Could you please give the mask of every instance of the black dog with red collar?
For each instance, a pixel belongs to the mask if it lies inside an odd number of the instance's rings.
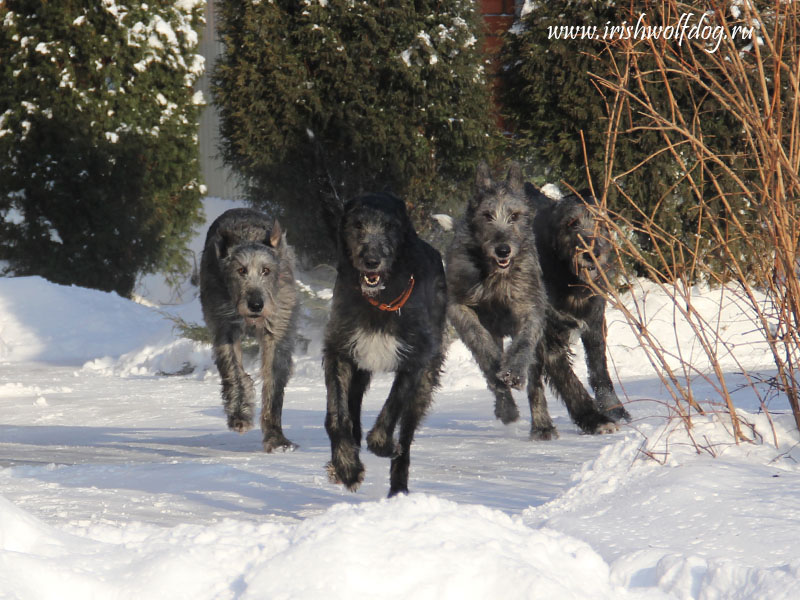
[[[360,415],[362,399],[374,371],[393,371],[396,375],[390,393],[372,429],[366,436],[367,448],[376,455],[391,458],[389,496],[408,492],[409,451],[415,431],[428,409],[444,360],[443,335],[446,317],[446,285],[441,256],[436,250],[417,236],[401,200],[389,194],[369,194],[351,201],[345,206],[338,229],[338,265],[330,319],[326,329],[323,358],[327,391],[326,430],[331,441],[332,457],[328,467],[330,479],[355,491],[363,480],[364,467],[359,458],[362,431]],[[399,425],[398,438],[394,439],[394,430]]]

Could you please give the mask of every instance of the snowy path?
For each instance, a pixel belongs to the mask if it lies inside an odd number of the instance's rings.
[[[263,454],[257,430],[240,436],[227,431],[208,347],[177,338],[161,313],[108,294],[49,284],[37,278],[0,279],[0,600],[287,600],[365,597],[471,600],[549,600],[565,598],[797,600],[800,580],[800,438],[784,402],[772,402],[779,447],[751,389],[739,390],[733,399],[760,438],[756,444],[733,444],[725,416],[694,417],[692,436],[706,448],[698,452],[678,419],[666,419],[668,398],[619,316],[610,314],[609,348],[615,379],[635,420],[615,435],[581,436],[559,401],[548,400],[561,438],[547,443],[527,441],[528,412],[522,393],[515,394],[524,418],[508,427],[494,420],[491,396],[466,348],[453,343],[435,403],[412,445],[410,495],[386,501],[389,461],[363,451],[367,479],[355,495],[329,483],[324,470],[330,447],[323,427],[325,395],[317,331],[305,330],[312,342],[308,355],[298,357],[284,407],[284,431],[301,447],[291,454]],[[711,311],[719,309],[726,331],[752,367],[764,369],[764,349],[753,340],[754,327],[737,305],[719,306],[716,292],[702,296]],[[668,301],[650,289],[647,302],[658,319],[650,324],[685,350],[693,347],[689,328],[671,320]],[[364,403],[364,426],[369,429],[389,389],[389,376],[377,377]],[[694,385],[695,398],[710,408],[721,400],[708,385]],[[195,367],[195,375],[167,377],[157,373],[180,371],[186,363]],[[731,390],[743,380],[725,359]],[[181,313],[196,321],[199,307],[188,304]],[[580,350],[575,357],[577,375],[586,379]],[[643,446],[664,464],[642,457]]]
[[[320,513],[336,502],[360,502],[383,498],[388,490],[388,461],[362,451],[368,474],[364,484],[355,495],[327,482],[324,470],[330,448],[324,428],[324,385],[310,377],[296,377],[288,389],[284,415],[286,434],[301,447],[293,453],[268,455],[261,452],[257,430],[239,435],[226,431],[215,378],[147,377],[121,379],[74,368],[29,364],[0,365],[0,468],[3,495],[20,507],[51,520],[134,520],[163,525],[230,517],[258,520],[264,518],[301,518]],[[492,418],[492,399],[487,389],[440,393],[412,448],[411,489],[464,503],[482,504],[514,515],[553,499],[569,487],[571,475],[614,439],[580,435],[558,402],[551,403],[562,437],[555,443],[528,443],[524,396],[518,395],[524,418],[507,428]],[[364,424],[370,427],[388,390],[390,379],[385,376],[375,381],[365,401]]]

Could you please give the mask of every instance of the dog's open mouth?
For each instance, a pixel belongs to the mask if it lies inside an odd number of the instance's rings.
[[[511,257],[506,257],[508,258],[495,258],[495,261],[497,265],[500,269],[507,269],[510,265],[512,261]]]
[[[382,279],[381,274],[378,272],[372,271],[362,272],[362,284],[370,289],[374,289],[379,287],[381,283]]]

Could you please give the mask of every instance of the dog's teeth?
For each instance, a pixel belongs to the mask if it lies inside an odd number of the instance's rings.
[[[364,273],[362,277],[365,284],[371,287],[377,286],[381,282],[381,278],[380,274],[370,274]]]

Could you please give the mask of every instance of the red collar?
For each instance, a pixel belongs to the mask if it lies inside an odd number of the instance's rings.
[[[399,311],[407,302],[413,290],[415,284],[415,280],[413,274],[410,277],[408,285],[401,295],[396,298],[389,303],[381,303],[376,299],[365,295],[364,298],[372,305],[382,311],[393,312]]]

